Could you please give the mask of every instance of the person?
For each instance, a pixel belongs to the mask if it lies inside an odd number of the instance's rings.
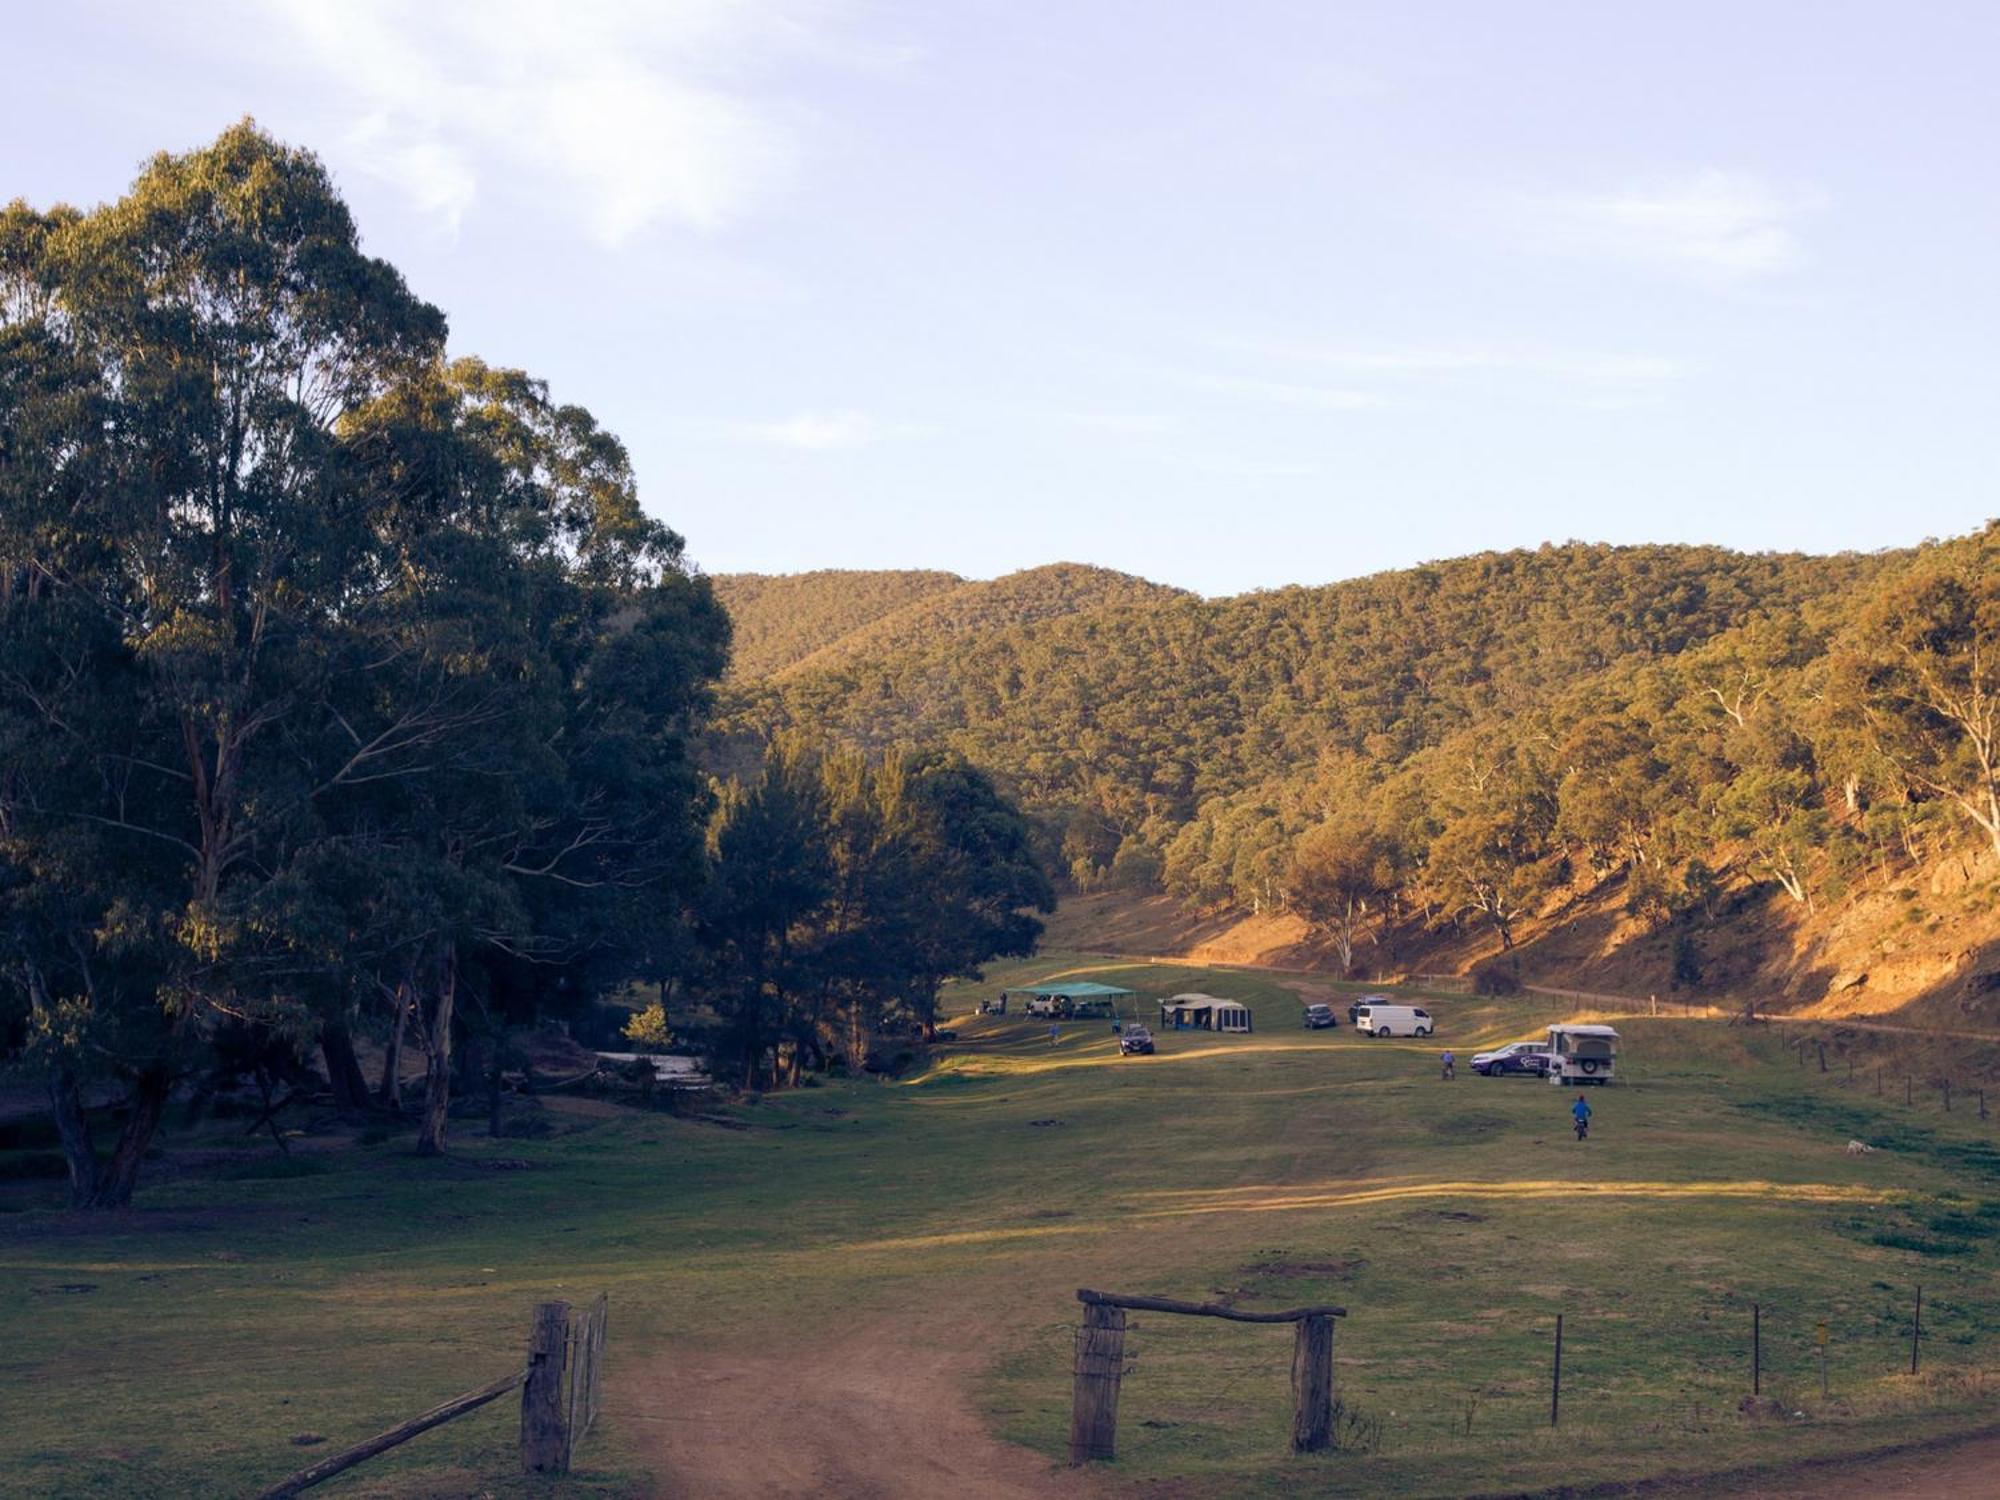
[[[1059,1040],[1059,1024],[1052,1023],[1049,1032],[1049,1039],[1052,1046],[1057,1044]]]
[[[1591,1107],[1584,1095],[1580,1093],[1572,1109],[1578,1139],[1582,1140],[1587,1136],[1588,1126],[1592,1111]]]
[[[1451,1050],[1447,1049],[1442,1054],[1442,1077],[1446,1080],[1451,1080],[1455,1078],[1455,1056]]]
[[[1110,1031],[1113,1036],[1118,1036],[1122,1034],[1122,1026],[1121,1021],[1115,1017],[1110,1020]]]

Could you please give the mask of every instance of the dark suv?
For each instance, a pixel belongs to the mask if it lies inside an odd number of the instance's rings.
[[[1128,1025],[1122,1030],[1119,1040],[1120,1055],[1152,1055],[1156,1049],[1154,1037],[1148,1028],[1142,1025]]]

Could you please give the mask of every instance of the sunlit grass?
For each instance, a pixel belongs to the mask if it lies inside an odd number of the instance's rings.
[[[1960,1236],[1965,1252],[1936,1256],[1878,1241],[1939,1242],[1993,1195],[1975,1146],[1991,1133],[1967,1112],[1905,1129],[1903,1109],[1794,1066],[1779,1037],[1698,1022],[1629,1018],[1626,1080],[1601,1095],[1590,1141],[1570,1138],[1564,1091],[1525,1080],[1438,1079],[1434,1054],[1534,1034],[1564,1011],[1539,1002],[1435,997],[1436,1041],[1386,1042],[1299,1028],[1297,996],[1270,976],[1153,965],[1074,964],[1057,954],[950,997],[962,1037],[937,1066],[891,1085],[859,1080],[768,1097],[737,1132],[660,1115],[557,1116],[564,1134],[489,1143],[468,1124],[459,1163],[419,1163],[403,1142],[336,1153],[327,1174],[292,1180],[158,1182],[129,1223],[86,1233],[42,1213],[0,1215],[0,1493],[98,1497],[245,1493],[301,1462],[295,1432],[355,1439],[507,1368],[538,1297],[611,1292],[614,1383],[644,1354],[740,1344],[777,1349],[838,1338],[858,1322],[941,1318],[975,1340],[989,1367],[973,1395],[1001,1432],[1059,1461],[1066,1432],[1070,1341],[1079,1285],[1268,1306],[1344,1304],[1337,1366],[1343,1397],[1385,1421],[1383,1451],[1304,1463],[1286,1456],[1286,1334],[1140,1316],[1112,1485],[1179,1479],[1199,1493],[1394,1495],[1587,1483],[1691,1465],[1715,1467],[1908,1438],[1975,1419],[2000,1322],[1991,1287],[1998,1239]],[[1157,1057],[1119,1058],[1106,1024],[1065,1022],[1053,1048],[1044,1021],[973,1016],[973,999],[1063,970],[1112,977],[1147,996],[1197,988],[1250,1003],[1258,1029],[1246,1038],[1163,1032]],[[566,1487],[515,1479],[507,1419],[468,1418],[377,1462],[362,1493],[631,1494],[642,1484],[642,1433],[612,1416]],[[1763,1307],[1767,1389],[1785,1389],[1805,1416],[1770,1425],[1742,1420],[1748,1306]],[[1558,1308],[1566,1314],[1565,1426],[1546,1435],[1547,1335]],[[1929,1331],[1922,1377],[1906,1373],[1909,1293],[1922,1280]],[[1811,1338],[1819,1320],[1831,1326],[1833,1402],[1821,1408]],[[1900,1146],[1848,1157],[1851,1133]],[[479,1171],[485,1158],[526,1161],[519,1171]]]

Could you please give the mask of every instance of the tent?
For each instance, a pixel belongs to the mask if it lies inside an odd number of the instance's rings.
[[[1242,1003],[1196,992],[1174,995],[1159,1002],[1162,1029],[1190,1027],[1221,1032],[1248,1033],[1254,1029],[1251,1010]]]

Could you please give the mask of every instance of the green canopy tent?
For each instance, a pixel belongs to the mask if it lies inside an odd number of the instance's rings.
[[[1038,999],[1055,1002],[1058,1007],[1056,1014],[1079,1018],[1114,1016],[1119,1001],[1136,998],[1136,992],[1129,989],[1088,981],[1058,981],[1031,986],[1018,987],[1004,992],[1001,998],[1024,997],[1031,1001]]]

